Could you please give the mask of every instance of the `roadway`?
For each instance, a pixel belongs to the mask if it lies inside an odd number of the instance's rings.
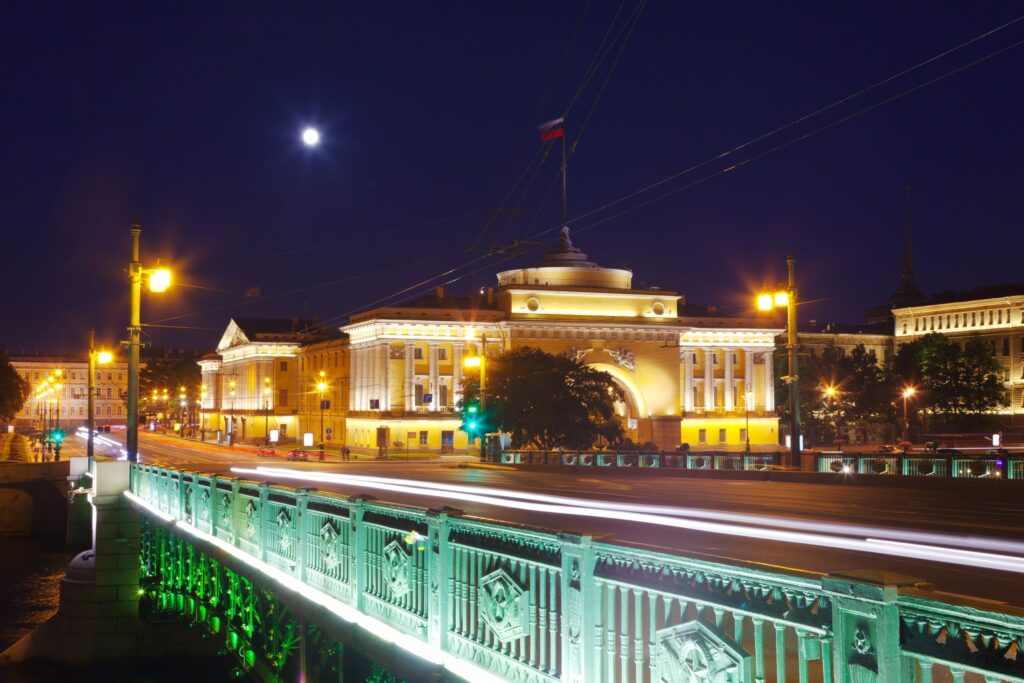
[[[142,434],[139,459],[144,463],[232,475],[232,467],[247,470],[233,475],[351,495],[366,493],[380,500],[424,507],[454,506],[469,515],[548,528],[592,534],[597,540],[648,547],[678,554],[763,568],[819,574],[856,569],[882,569],[931,582],[938,592],[1024,606],[1020,589],[1024,563],[1024,534],[1021,527],[1024,499],[1014,487],[986,488],[984,495],[953,495],[941,482],[907,478],[906,485],[885,487],[686,478],[526,472],[500,468],[467,467],[458,463],[357,460],[349,463],[296,463],[243,450],[191,442],[170,436]],[[335,481],[313,481],[326,473],[352,477]],[[423,487],[440,485],[472,488],[432,490]],[[262,466],[281,469],[274,473],[252,471]],[[831,524],[858,525],[852,529],[827,526]],[[722,520],[721,513],[736,515]]]

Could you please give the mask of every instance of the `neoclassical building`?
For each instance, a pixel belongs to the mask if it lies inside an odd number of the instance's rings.
[[[725,317],[688,305],[682,295],[660,289],[633,289],[632,272],[593,264],[571,241],[566,227],[558,244],[537,266],[498,273],[496,286],[471,296],[451,296],[442,289],[411,303],[359,313],[341,330],[347,335],[350,361],[346,426],[347,443],[365,448],[384,445],[446,450],[467,448],[469,442],[456,413],[465,355],[497,353],[521,346],[537,346],[548,352],[569,354],[611,375],[626,398],[618,408],[632,439],[673,450],[683,441],[695,448],[742,448],[748,439],[753,446],[778,444],[778,422],[775,412],[772,354],[779,328],[759,317]]]

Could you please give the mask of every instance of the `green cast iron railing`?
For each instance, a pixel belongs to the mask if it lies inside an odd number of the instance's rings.
[[[910,453],[906,454],[888,453],[825,452],[817,454],[817,471],[850,474],[864,474],[974,478],[1024,480],[1024,455],[1019,454],[981,455],[951,455],[924,453]]]
[[[597,542],[587,536],[549,531],[462,516],[451,510],[430,510],[256,482],[134,464],[130,491],[157,510],[218,539],[314,588],[423,642],[511,681],[602,683],[809,681],[865,683],[894,681],[1024,681],[1024,613],[994,605],[940,600],[921,586],[863,573],[822,577],[706,561],[648,549]],[[179,581],[175,589],[194,598],[205,589]]]

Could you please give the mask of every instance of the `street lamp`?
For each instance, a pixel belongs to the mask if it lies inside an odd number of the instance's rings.
[[[127,344],[129,348],[126,439],[127,461],[138,462],[138,435],[139,379],[141,320],[141,292],[143,276],[149,275],[149,287],[152,292],[165,292],[171,285],[171,273],[167,268],[144,269],[139,259],[139,246],[141,227],[137,224],[133,224],[130,229],[131,241],[131,260],[129,264],[130,294],[130,317],[128,329],[129,338]]]
[[[908,386],[902,391],[903,407],[903,441],[909,441],[909,429],[908,406],[908,399],[912,398],[916,393],[916,389],[912,386]]]
[[[263,377],[264,386],[263,390],[265,414],[265,436],[267,445],[270,445],[269,430],[270,395],[271,391],[269,385],[270,381],[269,377]]]
[[[235,421],[234,408],[236,389],[236,382],[232,380],[228,382],[229,390],[229,394],[231,401],[230,416],[230,420],[227,424],[229,437],[228,436],[229,445],[233,445],[234,439],[234,427]]]
[[[89,328],[88,333],[88,366],[87,389],[87,427],[88,431],[87,442],[87,454],[89,467],[91,471],[94,455],[95,402],[94,404],[96,366],[110,364],[113,358],[112,353],[108,351],[96,351],[94,347],[94,328]]]
[[[324,435],[324,411],[325,407],[324,398],[324,394],[328,387],[325,377],[326,377],[325,371],[321,370],[319,372],[319,381],[316,386],[319,394],[320,406],[320,452],[322,456],[325,450]]]
[[[749,424],[750,410],[754,400],[754,393],[751,391],[745,391],[745,398],[746,426],[745,434],[746,438],[746,452],[750,453],[750,433]]]
[[[797,468],[801,467],[801,461],[798,362],[797,352],[798,348],[797,311],[798,294],[795,281],[795,258],[791,255],[787,256],[788,284],[786,289],[770,293],[763,293],[757,296],[757,306],[759,310],[764,311],[785,307],[787,311],[787,333],[788,375],[782,378],[790,387],[789,397],[790,401],[790,439],[791,465]]]

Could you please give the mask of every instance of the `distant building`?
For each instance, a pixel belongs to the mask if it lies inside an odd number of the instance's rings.
[[[10,360],[13,367],[30,384],[31,392],[25,404],[15,417],[15,426],[19,428],[40,429],[48,419],[53,425],[58,412],[60,416],[60,424],[69,428],[85,425],[87,421],[88,385],[88,361],[82,357],[56,356],[13,356]],[[119,358],[112,363],[96,367],[94,408],[96,423],[124,425],[126,417],[125,394],[127,390],[127,361]],[[37,390],[51,376],[55,377],[58,369],[61,373],[59,379],[60,389],[50,393],[44,398],[37,397]],[[56,378],[52,385],[59,384]]]
[[[906,343],[933,332],[941,333],[960,343],[975,335],[989,343],[997,358],[1003,364],[1003,380],[1010,394],[1011,406],[1002,412],[1018,414],[1024,412],[1024,282],[939,294],[932,297],[923,305],[893,309],[896,345]]]
[[[926,295],[919,289],[914,272],[912,260],[910,187],[906,187],[906,202],[904,226],[903,265],[897,288],[886,305],[878,306],[868,310],[866,318],[869,324],[893,323],[893,309],[921,305],[927,300]]]
[[[818,325],[815,320],[799,326],[798,333],[800,347],[804,352],[820,356],[828,349],[836,349],[844,356],[849,354],[858,346],[863,346],[868,354],[873,354],[879,366],[885,367],[891,359],[894,351],[894,341],[891,324],[887,322],[872,324],[843,324],[829,323]],[[781,335],[775,340],[778,346],[784,346],[786,342],[785,335]]]

